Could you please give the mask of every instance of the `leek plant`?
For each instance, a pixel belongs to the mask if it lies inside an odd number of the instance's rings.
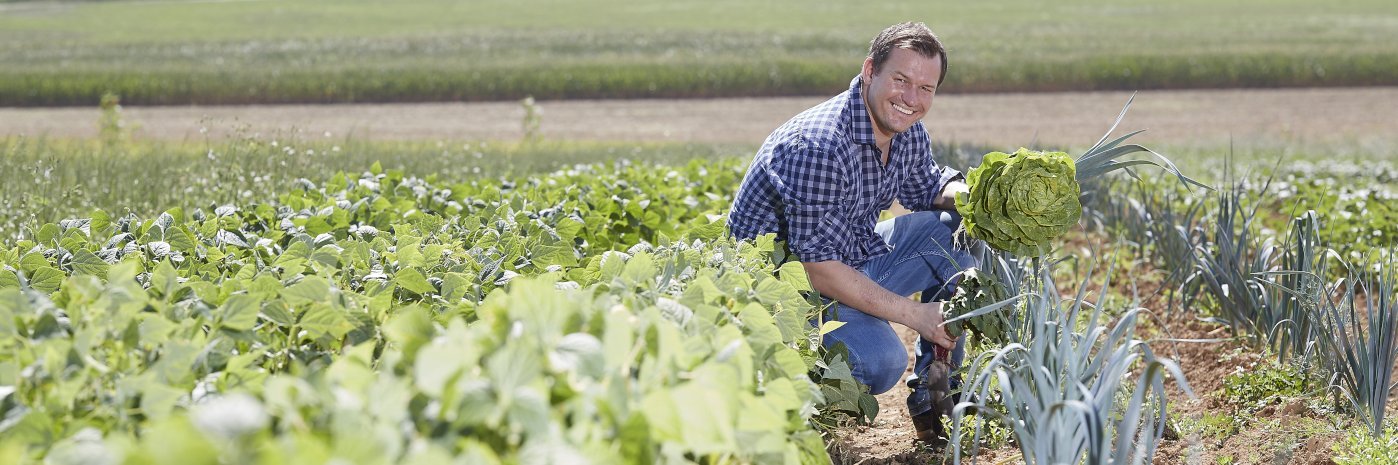
[[[1113,239],[1132,245],[1138,258],[1153,263],[1157,268],[1169,272],[1164,281],[1172,286],[1166,289],[1170,311],[1177,307],[1183,284],[1196,266],[1194,249],[1205,240],[1205,230],[1199,227],[1206,211],[1205,196],[1193,195],[1190,190],[1178,188],[1163,182],[1142,182],[1127,184],[1112,182],[1102,188],[1117,195],[1100,195],[1092,205],[1084,205],[1093,210],[1083,214],[1094,222],[1090,227],[1110,235]]]
[[[951,450],[955,462],[962,460],[962,422],[973,421],[974,445],[988,422],[997,420],[1011,430],[1027,464],[1093,463],[1104,464],[1149,463],[1166,428],[1165,375],[1169,373],[1184,392],[1193,395],[1177,364],[1154,354],[1146,343],[1134,337],[1135,324],[1143,308],[1129,309],[1110,326],[1100,306],[1086,300],[1091,273],[1071,302],[1062,301],[1047,266],[1038,268],[1031,281],[1022,284],[1034,290],[1022,295],[1019,305],[1027,331],[1023,339],[977,357],[969,369],[968,391],[975,394],[953,408]],[[1110,269],[1100,291],[1104,296],[1111,276]]]
[[[1322,283],[1326,276],[1324,259],[1326,255],[1319,241],[1319,223],[1316,212],[1309,211],[1293,220],[1293,226],[1279,256],[1279,271],[1266,273],[1256,278],[1262,283],[1267,284],[1264,295],[1263,322],[1273,322],[1273,328],[1267,335],[1270,346],[1277,353],[1279,362],[1290,358],[1301,363],[1303,369],[1309,367],[1316,349],[1315,341],[1320,338],[1319,323],[1319,302],[1322,298]]]
[[[1272,254],[1275,250],[1253,235],[1256,230],[1258,208],[1263,202],[1253,202],[1250,208],[1246,205],[1248,189],[1245,182],[1238,181],[1229,189],[1220,191],[1217,196],[1217,210],[1214,215],[1214,229],[1206,240],[1194,248],[1194,273],[1186,279],[1184,301],[1185,307],[1191,307],[1201,293],[1211,297],[1220,315],[1204,320],[1228,326],[1234,335],[1245,337],[1257,345],[1267,343],[1268,333],[1276,322],[1263,321],[1262,316],[1269,314],[1263,284],[1254,276],[1271,271],[1275,260]],[[1270,178],[1260,192],[1265,194],[1270,184]]]
[[[1247,206],[1249,189],[1245,182],[1238,181],[1229,189],[1218,194],[1215,224],[1211,235],[1194,247],[1196,264],[1192,275],[1186,279],[1185,306],[1190,306],[1201,293],[1209,296],[1216,305],[1218,315],[1205,320],[1228,326],[1234,335],[1246,338],[1254,346],[1270,348],[1276,355],[1279,362],[1292,361],[1309,368],[1317,354],[1314,342],[1319,336],[1316,312],[1321,290],[1319,284],[1326,274],[1322,269],[1318,219],[1313,211],[1295,219],[1287,238],[1278,243],[1254,236],[1259,228],[1258,208],[1265,203],[1257,199]],[[1266,195],[1273,179],[1268,178],[1257,192],[1259,197]]]
[[[1182,283],[1188,277],[1188,270],[1192,269],[1194,247],[1204,239],[1197,226],[1201,221],[1205,203],[1197,196],[1190,196],[1182,190],[1163,187],[1156,189],[1149,189],[1143,186],[1139,190],[1141,199],[1139,203],[1135,203],[1137,216],[1145,226],[1147,244],[1153,249],[1154,256],[1169,274],[1165,281],[1171,283]]]
[[[1347,279],[1325,288],[1325,298],[1319,300],[1325,330],[1319,333],[1332,371],[1331,385],[1349,401],[1355,412],[1375,437],[1382,436],[1387,403],[1393,386],[1393,367],[1398,358],[1398,311],[1394,304],[1398,296],[1398,260],[1389,255],[1386,259],[1376,259],[1359,268],[1346,265]],[[1337,253],[1329,252],[1330,257],[1344,263]]]

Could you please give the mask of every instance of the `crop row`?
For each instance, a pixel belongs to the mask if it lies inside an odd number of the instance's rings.
[[[720,238],[723,225],[707,215],[726,207],[735,167],[696,165],[672,169],[582,167],[508,184],[435,186],[397,172],[343,176],[282,195],[277,205],[224,206],[211,211],[172,211],[151,219],[99,215],[51,224],[0,253],[0,386],[4,386],[0,446],[10,464],[43,457],[53,463],[130,460],[135,463],[297,463],[338,458],[357,463],[449,463],[542,462],[641,463],[727,460],[816,463],[827,458],[811,419],[822,411],[858,413],[873,401],[854,384],[845,361],[820,359],[807,321],[815,308],[799,291],[808,289],[800,266],[776,267],[772,241],[736,244]]]

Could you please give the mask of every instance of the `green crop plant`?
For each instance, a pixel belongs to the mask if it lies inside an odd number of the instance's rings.
[[[1064,152],[1034,152],[1022,148],[1012,154],[993,152],[986,154],[981,163],[966,175],[969,192],[957,196],[956,208],[962,217],[965,230],[970,237],[983,240],[992,247],[1020,256],[1032,257],[1045,255],[1052,241],[1078,222],[1082,212],[1078,199],[1082,191],[1075,178],[1075,169],[1071,158]]]
[[[582,164],[660,165],[681,166],[699,158],[714,177],[732,171],[739,177],[746,161],[732,155],[747,149],[719,145],[659,143],[572,142],[543,140],[532,143],[485,141],[377,141],[352,137],[321,137],[288,132],[271,134],[243,133],[233,138],[203,142],[182,142],[133,140],[109,152],[98,141],[0,136],[0,178],[32,180],[25,183],[0,183],[0,237],[11,239],[27,238],[41,224],[85,216],[98,209],[119,215],[128,212],[148,218],[174,208],[190,211],[228,204],[270,203],[305,179],[319,184],[337,172],[362,173],[377,163],[386,171],[394,170],[445,185],[465,183],[503,184]],[[697,201],[708,202],[708,195],[726,196],[734,187],[715,183],[709,190],[692,194]]]
[[[836,414],[872,417],[863,391],[843,361],[821,352],[805,273],[793,262],[777,267],[772,236],[745,243],[723,238],[722,212],[734,172],[708,164],[644,167],[620,164],[579,166],[547,175],[438,184],[384,169],[295,183],[272,204],[248,203],[169,211],[151,218],[103,212],[34,227],[31,236],[0,246],[0,417],[0,463],[22,463],[104,457],[128,463],[318,463],[341,459],[381,463],[656,462],[827,462],[818,421]],[[588,221],[619,233],[612,236],[588,228]]]
[[[1216,212],[1211,216],[1213,226],[1205,241],[1195,247],[1195,272],[1187,279],[1184,306],[1190,308],[1201,294],[1209,296],[1220,314],[1207,320],[1228,326],[1234,335],[1247,338],[1258,346],[1265,345],[1276,322],[1262,321],[1261,317],[1268,314],[1262,285],[1255,277],[1272,270],[1274,258],[1263,240],[1257,238],[1257,214],[1263,202],[1251,198],[1252,195],[1265,195],[1269,183],[1264,183],[1259,194],[1251,193],[1243,182],[1235,182],[1232,187],[1217,193]]]
[[[943,310],[945,320],[944,327],[950,337],[958,338],[967,332],[975,333],[981,344],[990,344],[998,347],[1008,341],[1012,331],[1008,308],[1014,301],[1004,285],[997,281],[993,275],[983,272],[976,268],[969,268],[962,271],[954,294],[948,301]]]
[[[962,434],[964,422],[994,422],[1011,429],[1026,464],[1089,463],[1149,463],[1166,427],[1165,376],[1171,375],[1182,390],[1193,395],[1178,366],[1168,359],[1157,357],[1145,343],[1132,335],[1141,308],[1126,311],[1111,327],[1105,325],[1101,306],[1086,302],[1087,280],[1079,289],[1076,299],[1069,303],[1062,301],[1048,269],[1041,269],[1029,284],[1035,290],[1022,296],[1027,332],[1024,339],[977,357],[968,370],[967,391],[973,393],[980,403],[962,402],[953,409],[953,435]],[[951,439],[953,457],[959,464],[962,454],[960,436]],[[1112,274],[1109,269],[1102,287],[1104,295]],[[971,428],[979,435],[982,428]]]
[[[1095,189],[1082,187],[1088,183],[1095,187],[1102,176],[1116,170],[1125,170],[1135,178],[1133,167],[1147,165],[1165,169],[1186,185],[1207,187],[1186,176],[1166,157],[1137,144],[1122,144],[1142,130],[1136,131],[1108,141],[1130,108],[1134,95],[1126,103],[1110,128],[1093,146],[1073,160],[1064,152],[1037,152],[1022,148],[1014,153],[992,152],[985,155],[979,165],[968,172],[965,178],[970,190],[956,196],[956,209],[963,219],[963,228],[969,237],[985,241],[990,247],[1018,256],[1041,257],[1052,249],[1051,243],[1079,221],[1083,212],[1080,199]],[[1136,153],[1147,153],[1155,159],[1121,159]]]
[[[1332,253],[1330,258],[1339,261],[1346,272],[1347,280],[1325,286],[1319,308],[1324,327],[1318,334],[1332,373],[1331,386],[1342,394],[1358,417],[1375,437],[1382,435],[1389,397],[1393,387],[1393,368],[1398,359],[1398,309],[1394,306],[1398,297],[1398,259],[1389,257],[1350,265]]]
[[[1320,337],[1320,300],[1325,298],[1322,284],[1326,275],[1326,256],[1328,252],[1319,242],[1319,219],[1315,211],[1309,211],[1294,219],[1288,234],[1275,248],[1280,250],[1277,265],[1279,271],[1266,273],[1255,278],[1266,286],[1264,291],[1266,306],[1262,322],[1276,322],[1268,335],[1270,347],[1278,353],[1278,359],[1293,359],[1305,368],[1310,367],[1318,349],[1317,342]]]

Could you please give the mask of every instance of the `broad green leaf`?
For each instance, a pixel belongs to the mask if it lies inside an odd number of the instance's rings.
[[[151,290],[156,292],[157,295],[164,298],[171,298],[179,285],[179,278],[178,274],[168,260],[161,260],[155,267],[151,274]]]
[[[726,217],[720,216],[718,218],[706,221],[701,225],[690,229],[685,235],[686,239],[692,240],[696,239],[706,241],[712,241],[721,238],[726,232]]]
[[[66,230],[59,241],[59,246],[65,250],[74,251],[87,249],[89,244],[88,236],[80,229],[75,229]]]
[[[22,256],[19,261],[19,269],[27,273],[32,273],[34,270],[51,266],[50,262],[46,259],[42,253],[36,252],[31,252]]]
[[[318,263],[327,267],[336,268],[340,267],[340,261],[339,254],[333,246],[324,246],[314,251],[309,259],[313,262]]]
[[[763,277],[757,284],[755,291],[758,300],[764,304],[771,306],[781,303],[792,304],[798,302],[804,302],[804,299],[787,283],[782,280],[768,277]]]
[[[403,288],[413,292],[419,295],[428,295],[437,291],[426,279],[420,272],[413,268],[405,268],[399,270],[394,278],[394,283]]]
[[[788,376],[794,377],[806,374],[811,368],[796,350],[785,346],[779,346],[773,356],[773,362]]]
[[[867,422],[871,422],[876,418],[879,411],[879,406],[877,400],[871,395],[865,392],[860,392],[858,399],[858,403],[860,410]]]
[[[138,342],[145,347],[157,347],[169,340],[171,334],[176,328],[175,324],[164,317],[153,313],[143,313],[137,316],[139,323],[139,338]]]
[[[605,319],[606,323],[603,330],[603,346],[604,358],[608,371],[614,373],[624,367],[630,366],[632,362],[630,355],[636,343],[636,325],[631,314],[621,311],[607,312]]]
[[[628,256],[622,252],[608,251],[603,253],[598,263],[598,282],[604,283],[609,282],[621,274],[622,270],[625,268]]]
[[[54,246],[61,233],[60,227],[53,223],[45,223],[35,234],[35,241],[48,247]]]
[[[469,276],[463,273],[445,273],[443,280],[441,296],[447,301],[450,302],[461,300],[471,289],[471,281]]]
[[[628,260],[620,276],[626,282],[637,285],[647,285],[652,284],[659,271],[650,253],[639,253]]]
[[[690,282],[680,301],[693,308],[706,304],[713,304],[724,295],[709,276],[702,275]]]
[[[282,327],[290,327],[296,324],[295,316],[289,308],[284,300],[271,300],[266,303],[261,310],[260,315]]]
[[[46,266],[34,270],[29,277],[29,283],[30,287],[41,292],[48,293],[52,293],[58,290],[65,276],[63,272],[57,269]]]
[[[188,228],[183,225],[179,225],[167,231],[165,239],[170,245],[172,249],[184,253],[192,253],[195,249],[197,241],[193,234],[188,231]]]
[[[591,378],[599,377],[605,369],[605,361],[602,342],[592,335],[587,333],[571,333],[562,338],[549,356],[550,365],[556,370],[567,372],[575,372],[583,376]]]
[[[799,411],[803,406],[803,398],[798,392],[810,391],[804,385],[799,391],[791,378],[777,377],[765,382],[762,401],[769,404],[778,411],[791,412]]]
[[[19,288],[19,282],[17,274],[11,270],[0,269],[0,289]]]
[[[72,266],[75,274],[84,274],[96,276],[105,279],[110,265],[89,251],[84,249],[78,249],[73,253]]]
[[[481,354],[472,334],[466,331],[465,326],[453,326],[446,337],[436,339],[418,351],[414,368],[414,381],[417,387],[429,395],[441,396],[451,378],[466,369],[479,365]]]
[[[435,333],[434,325],[428,311],[416,305],[411,305],[401,309],[383,325],[383,331],[389,341],[400,345],[407,354],[416,352],[417,348],[431,340]]]
[[[234,330],[249,330],[255,325],[260,309],[261,300],[253,296],[245,294],[237,294],[229,297],[219,309],[220,321],[222,326]]]
[[[764,398],[760,398],[745,392],[739,392],[738,396],[740,404],[737,426],[740,430],[747,431],[776,432],[785,430],[786,418],[782,409],[777,408],[773,403]]]
[[[567,267],[576,266],[577,260],[572,247],[561,242],[552,242],[554,243],[539,244],[532,248],[530,254],[535,266],[541,269],[546,268],[551,265],[557,265]]]
[[[311,303],[329,301],[331,297],[331,285],[326,279],[319,276],[312,275],[303,277],[301,281],[284,289],[281,293],[288,305],[295,306]]]
[[[794,289],[798,291],[812,291],[811,285],[803,264],[800,262],[792,261],[784,264],[778,269],[778,274],[782,281],[788,284]]]
[[[157,421],[148,431],[144,432],[140,450],[136,452],[129,463],[145,463],[153,465],[174,465],[178,464],[199,465],[214,465],[219,463],[220,451],[186,416],[175,416],[163,421]],[[150,392],[143,396],[167,398],[168,393]],[[290,463],[311,463],[309,462],[286,462]]]
[[[182,339],[172,338],[163,345],[160,350],[160,358],[151,367],[148,372],[156,376],[155,381],[173,386],[182,386],[193,382],[194,376],[192,368],[201,351],[201,347],[194,342]]]
[[[165,234],[175,223],[175,217],[168,212],[163,212],[154,220],[151,230],[158,230],[160,235],[159,237],[161,240],[165,240]]]
[[[486,358],[485,363],[486,370],[496,389],[502,391],[513,391],[533,381],[542,375],[543,364],[538,352],[531,348],[530,339],[514,339],[511,344],[506,344],[500,347],[497,351]]]
[[[186,287],[190,288],[194,296],[205,303],[211,305],[221,305],[226,297],[219,286],[209,281],[192,279],[184,283]]]
[[[90,232],[91,236],[95,238],[103,236],[112,226],[111,218],[109,214],[102,210],[94,210],[91,214]]]
[[[313,235],[319,235],[333,230],[334,229],[329,223],[326,218],[320,217],[312,217],[305,220],[304,226],[306,233]]]
[[[838,329],[843,326],[845,322],[833,320],[829,320],[822,323],[819,330],[819,334],[823,336]]]
[[[675,419],[679,424],[680,437],[675,438],[697,453],[722,453],[736,448],[736,439],[734,435],[736,428],[737,399],[707,385],[691,382],[680,385],[668,391],[660,391],[675,413]]]
[[[215,243],[219,245],[228,245],[246,249],[251,247],[240,235],[232,231],[226,230],[219,230],[215,236]]]
[[[343,308],[323,303],[315,303],[302,316],[299,325],[313,339],[328,335],[333,339],[340,339],[350,331],[354,329],[354,325],[350,322]]]
[[[555,231],[564,242],[572,242],[587,225],[571,216],[561,219],[555,226]]]
[[[743,322],[743,330],[746,334],[750,345],[757,351],[761,352],[771,346],[782,344],[782,336],[770,314],[766,308],[755,303],[749,303],[739,311],[738,318]]]
[[[135,278],[141,271],[141,265],[136,261],[127,260],[118,263],[110,267],[107,274],[108,283],[119,284],[128,284],[135,283]]]

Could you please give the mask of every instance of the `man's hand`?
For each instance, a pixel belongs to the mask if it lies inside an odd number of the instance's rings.
[[[944,348],[949,349],[953,347],[955,342],[945,331],[943,324],[944,320],[942,313],[942,302],[931,302],[920,304],[919,316],[923,316],[919,320],[925,327],[910,327],[918,332],[922,338]]]
[[[949,210],[955,210],[955,196],[959,193],[970,191],[968,184],[962,181],[953,181],[946,184],[941,192],[933,202],[933,206],[938,209]]]
[[[875,317],[905,325],[918,332],[921,337],[947,349],[954,347],[954,342],[946,333],[942,326],[941,303],[920,303],[887,290],[854,268],[837,261],[803,262],[804,267],[816,291],[843,304]]]

